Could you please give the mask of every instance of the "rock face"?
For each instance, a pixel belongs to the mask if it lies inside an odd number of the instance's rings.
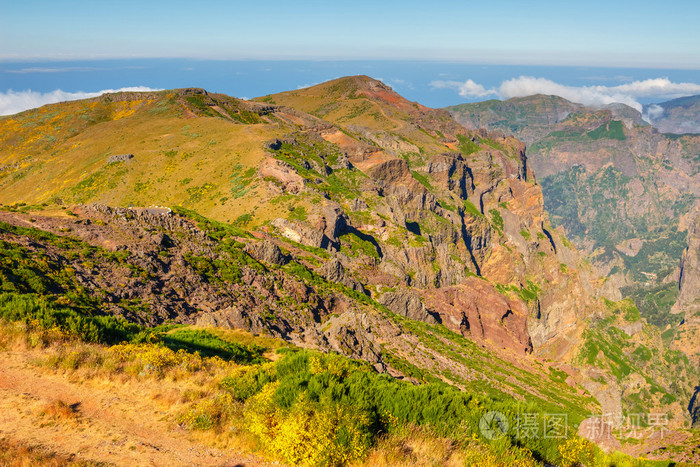
[[[700,428],[700,386],[697,387],[693,396],[690,401],[688,408],[692,421],[692,426],[695,428]]]
[[[378,302],[397,314],[416,320],[418,320],[433,324],[438,322],[434,315],[429,312],[421,300],[419,294],[411,290],[402,289],[396,292],[387,292],[379,297]]]
[[[276,244],[268,240],[255,244],[246,250],[256,259],[264,263],[275,264],[273,265],[282,266],[286,264],[290,261],[289,255],[284,254]]]
[[[671,311],[683,318],[678,328],[672,346],[690,356],[694,363],[700,367],[700,212],[697,206],[688,231],[687,246],[682,255],[680,263],[680,271],[678,285],[679,291],[678,298]]]
[[[608,277],[605,294],[609,298],[620,298],[614,289],[621,289],[622,296],[631,296],[646,319],[663,329],[668,325],[676,326],[680,321],[669,312],[677,291],[674,285],[680,253],[685,244],[686,219],[700,195],[700,163],[695,156],[700,149],[700,135],[673,137],[662,134],[643,120],[640,112],[620,104],[591,109],[550,95],[530,97],[463,105],[448,108],[455,118],[470,128],[479,127],[514,135],[528,143],[528,165],[542,185],[545,205],[555,226],[563,226],[567,235],[601,274]]]
[[[687,242],[687,246],[682,255],[680,263],[679,294],[672,311],[676,313],[686,313],[687,319],[692,319],[693,317],[700,316],[700,206],[696,206],[691,225],[688,229]]]
[[[322,266],[322,275],[330,281],[344,285],[353,290],[364,294],[368,294],[368,292],[360,282],[347,274],[345,268],[338,258],[333,257]]]
[[[520,353],[530,353],[533,349],[527,327],[528,311],[522,302],[514,300],[509,300],[501,295],[489,284],[479,279],[469,278],[463,285],[441,288],[424,292],[426,307],[431,311],[439,316],[444,325],[478,342],[493,341],[498,347],[511,349]]]
[[[110,164],[120,162],[124,162],[134,158],[134,154],[121,154],[119,155],[113,155],[108,157],[107,163]]]
[[[354,312],[347,312],[337,317],[332,317],[328,322],[324,329],[324,334],[330,345],[334,348],[338,349],[344,354],[353,358],[362,359],[378,365],[379,368],[383,368],[381,354],[381,349],[372,332],[372,327],[371,320],[365,315]]]

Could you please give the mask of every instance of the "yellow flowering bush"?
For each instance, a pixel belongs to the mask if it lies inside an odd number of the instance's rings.
[[[145,370],[160,373],[167,369],[176,367],[188,372],[193,372],[208,368],[223,368],[236,365],[217,357],[209,357],[203,358],[197,353],[189,353],[182,349],[175,351],[162,345],[150,343],[148,344],[121,344],[112,346],[109,350],[111,354],[121,361],[137,361],[143,366]]]
[[[189,429],[202,430],[206,430],[219,427],[227,420],[234,402],[231,395],[224,393],[212,398],[206,399],[195,404],[186,412],[179,417],[178,422],[185,427]]]
[[[248,424],[248,430],[257,436],[270,451],[291,464],[300,465],[344,465],[363,456],[370,445],[370,434],[361,428],[370,424],[366,416],[354,412],[347,407],[340,405],[321,407],[304,399],[300,399],[293,408],[285,411],[277,406],[274,401],[274,395],[279,385],[279,381],[268,384],[258,393],[247,401],[244,414]]]
[[[592,443],[585,439],[580,437],[574,437],[559,446],[559,451],[562,457],[564,466],[569,467],[576,467],[582,465],[592,465],[595,459],[595,447]]]

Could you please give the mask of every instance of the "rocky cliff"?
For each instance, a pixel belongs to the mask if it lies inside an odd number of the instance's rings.
[[[682,317],[682,321],[675,334],[674,347],[685,352],[692,357],[694,363],[700,366],[700,214],[696,207],[688,231],[687,246],[682,255],[680,262],[680,269],[678,285],[679,289],[678,298],[671,311]]]
[[[664,135],[646,123],[639,112],[619,104],[597,109],[584,107],[554,96],[531,96],[531,97],[463,105],[450,108],[456,119],[469,127],[475,123],[522,138],[528,143],[528,164],[542,185],[546,209],[551,213],[553,224],[563,226],[567,234],[612,285],[608,298],[619,299],[614,289],[621,289],[623,295],[632,296],[645,318],[662,328],[679,322],[670,310],[677,298],[678,261],[686,243],[686,234],[690,214],[700,192],[700,168],[697,156],[700,139],[692,135],[678,136]]]

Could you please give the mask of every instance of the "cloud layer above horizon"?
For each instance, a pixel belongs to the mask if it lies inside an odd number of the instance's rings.
[[[142,86],[135,87],[127,87],[116,89],[108,89],[95,92],[66,92],[59,89],[46,93],[42,93],[29,90],[21,91],[14,91],[10,89],[6,92],[0,92],[0,116],[10,115],[34,108],[49,104],[67,101],[77,100],[96,97],[106,93],[127,92],[143,92],[156,91],[161,90]]]
[[[639,102],[639,98],[657,98],[666,100],[700,93],[700,84],[690,83],[675,83],[666,78],[660,78],[634,81],[625,84],[614,86],[571,86],[558,83],[548,79],[525,76],[503,81],[499,86],[488,89],[470,79],[463,82],[438,80],[430,83],[433,88],[440,89],[455,89],[460,96],[471,99],[476,98],[491,98],[508,99],[516,97],[523,97],[539,94],[558,96],[573,102],[595,107],[616,103],[625,104],[641,112],[644,106]]]

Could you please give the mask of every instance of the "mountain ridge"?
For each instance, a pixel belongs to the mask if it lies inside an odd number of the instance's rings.
[[[687,423],[693,367],[663,348],[660,332],[643,321],[629,304],[605,301],[602,296],[613,291],[584,261],[561,229],[552,227],[522,142],[502,134],[468,130],[451,119],[448,113],[409,102],[378,81],[359,76],[245,102],[200,90],[165,91],[152,97],[137,94],[55,105],[0,120],[1,133],[11,144],[1,144],[0,202],[6,203],[4,240],[35,252],[54,248],[41,231],[76,238],[107,251],[74,247],[54,254],[96,293],[104,289],[93,255],[116,254],[129,286],[121,293],[106,291],[125,317],[150,325],[162,322],[173,305],[162,305],[148,290],[174,288],[173,303],[183,303],[174,320],[270,333],[302,345],[365,360],[393,375],[413,381],[441,381],[466,390],[525,400],[533,394],[540,405],[571,411],[578,419],[601,403],[604,413],[628,414],[641,402],[670,411],[674,427]],[[176,212],[153,215],[129,206],[168,205]],[[48,129],[56,129],[54,142],[35,138]],[[110,164],[113,154],[134,154]],[[60,177],[62,186],[44,182]],[[581,405],[576,409],[561,394]],[[329,87],[339,93],[328,98]]]

